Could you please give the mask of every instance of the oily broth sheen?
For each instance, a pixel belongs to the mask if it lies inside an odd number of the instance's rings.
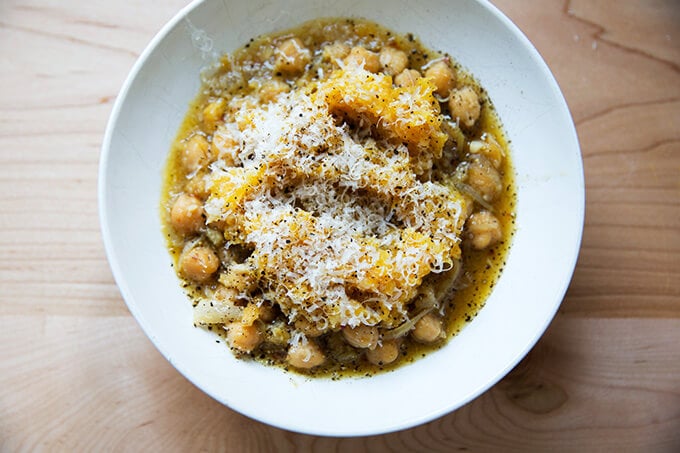
[[[161,214],[163,230],[174,265],[178,269],[178,261],[187,239],[174,231],[170,224],[170,209],[173,198],[184,191],[187,180],[181,157],[187,138],[201,129],[201,113],[207,104],[222,96],[251,93],[266,81],[269,73],[266,68],[253,65],[246,67],[241,78],[234,77],[232,69],[240,67],[250,60],[262,61],[270,57],[276,40],[289,36],[299,37],[307,48],[317,49],[326,43],[342,40],[352,46],[361,45],[371,50],[380,49],[386,42],[408,53],[409,68],[419,69],[428,62],[444,55],[427,49],[411,34],[399,35],[376,24],[354,19],[322,19],[307,23],[286,32],[254,38],[230,57],[224,55],[216,67],[206,70],[202,75],[202,90],[191,104],[170,151],[165,169],[161,200]],[[480,118],[471,132],[466,135],[468,139],[479,138],[483,130],[493,135],[506,153],[499,171],[503,185],[502,193],[492,204],[503,233],[503,239],[493,247],[476,251],[463,240],[462,247],[463,271],[448,299],[447,312],[444,322],[447,337],[433,344],[420,344],[408,338],[401,345],[400,354],[401,358],[389,365],[377,366],[362,358],[352,365],[332,363],[307,371],[301,371],[285,365],[281,360],[256,352],[253,359],[281,366],[288,370],[314,376],[337,378],[345,376],[367,376],[407,364],[444,345],[476,316],[491,292],[503,269],[513,233],[516,192],[508,144],[503,133],[501,124],[486,93],[470,74],[456,64],[454,57],[449,57],[458,75],[459,84],[473,85],[479,91],[482,108]],[[183,286],[195,306],[206,288],[216,284],[215,280],[200,284],[190,282],[180,277]],[[333,70],[332,64],[324,62],[314,71],[307,71],[300,77],[290,77],[298,80],[294,84],[306,84],[319,76],[318,68],[326,74]],[[218,327],[208,328],[224,337],[224,330]],[[445,101],[442,105],[442,113],[446,113],[447,107]]]

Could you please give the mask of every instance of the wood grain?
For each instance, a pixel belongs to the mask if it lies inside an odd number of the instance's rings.
[[[422,426],[388,435],[357,438],[322,438],[291,433],[255,422],[220,405],[188,383],[153,347],[127,310],[113,281],[103,252],[97,216],[96,184],[100,145],[112,103],[134,60],[154,34],[186,1],[144,2],[6,0],[0,3],[0,194],[0,432],[0,451],[411,451],[680,451],[680,152],[680,3],[674,0],[621,1],[555,0],[540,2],[501,0],[493,2],[525,31],[554,72],[570,106],[577,127],[584,160],[587,194],[586,222],[581,253],[568,295],[546,335],[514,371],[489,391],[460,410]]]

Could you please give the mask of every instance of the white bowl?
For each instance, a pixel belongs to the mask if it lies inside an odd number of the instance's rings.
[[[284,429],[319,435],[350,436],[383,433],[415,426],[455,410],[494,385],[532,348],[552,319],[569,284],[580,245],[584,211],[584,184],[580,150],[571,117],[558,85],[536,50],[513,23],[488,2],[467,0],[436,0],[415,2],[403,0],[320,2],[311,0],[269,1],[208,0],[191,3],[163,28],[141,55],[120,92],[109,122],[102,151],[99,186],[100,218],[106,251],[116,281],[132,314],[161,353],[189,380],[221,403],[250,417]],[[274,368],[235,359],[223,343],[216,343],[213,335],[192,326],[192,307],[177,281],[161,232],[159,204],[163,167],[177,130],[199,88],[199,71],[220,53],[232,51],[257,35],[292,27],[310,19],[331,16],[353,16],[373,20],[400,33],[413,32],[429,48],[447,52],[469,69],[489,92],[510,140],[518,190],[517,229],[502,277],[476,319],[442,349],[397,370],[369,378],[309,379]]]

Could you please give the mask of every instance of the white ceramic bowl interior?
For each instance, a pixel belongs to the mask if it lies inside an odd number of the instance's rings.
[[[105,246],[114,277],[132,314],[161,353],[189,380],[221,403],[254,419],[289,430],[320,435],[350,436],[382,433],[411,427],[455,410],[494,385],[530,350],[552,319],[568,286],[579,249],[584,213],[584,181],[579,146],[568,108],[550,71],[525,36],[489,2],[469,0],[395,0],[322,2],[310,0],[268,1],[207,0],[190,4],[159,32],[136,63],[114,106],[102,151],[99,186],[100,216]],[[344,16],[368,18],[401,33],[412,32],[429,48],[448,52],[469,69],[489,92],[510,140],[518,187],[517,232],[502,276],[479,316],[444,348],[398,370],[372,377],[340,380],[310,379],[248,361],[237,361],[223,343],[216,343],[214,335],[193,327],[191,305],[179,285],[161,234],[159,204],[163,167],[177,130],[199,88],[199,72],[219,54],[235,50],[256,35],[289,28],[315,17]]]

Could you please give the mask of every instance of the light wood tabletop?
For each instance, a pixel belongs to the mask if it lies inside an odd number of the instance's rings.
[[[115,284],[104,253],[97,214],[97,168],[105,126],[119,88],[138,55],[161,26],[186,4],[186,0],[148,1],[68,0],[1,0],[0,13],[0,451],[162,451],[661,451],[680,451],[680,47],[680,3],[676,0],[495,0],[495,4],[524,31],[552,69],[568,101],[577,129],[584,159],[587,207],[582,247],[572,283],[556,318],[534,349],[506,378],[463,408],[420,427],[381,436],[354,438],[322,438],[287,432],[244,417],[208,397],[179,374],[152,345],[128,311]]]

